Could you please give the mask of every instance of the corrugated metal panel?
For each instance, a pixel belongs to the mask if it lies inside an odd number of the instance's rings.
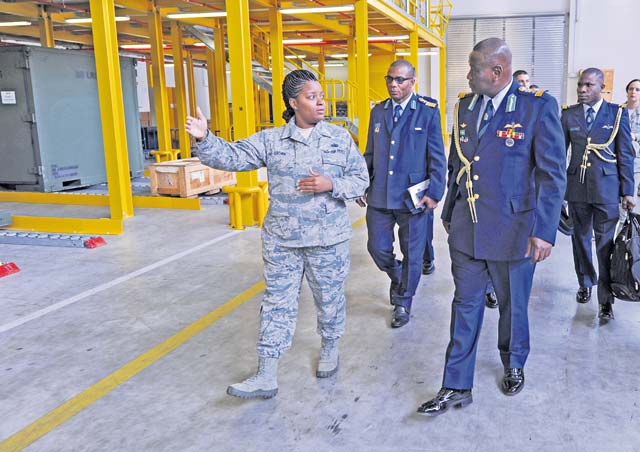
[[[452,115],[459,91],[470,91],[466,78],[468,70],[468,56],[475,43],[490,37],[498,37],[504,39],[510,46],[513,56],[512,70],[524,69],[529,73],[531,82],[546,90],[560,101],[564,98],[566,58],[566,15],[551,15],[549,16],[530,16],[471,19],[452,19],[448,27],[446,36],[447,48],[447,126],[450,131]]]

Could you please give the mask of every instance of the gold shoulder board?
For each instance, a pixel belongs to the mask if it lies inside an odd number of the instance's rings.
[[[570,107],[568,105],[562,105],[562,110],[566,110]]]
[[[473,93],[467,92],[463,92],[465,91],[461,92],[460,92],[458,96],[458,99],[462,99],[468,96]]]
[[[433,102],[428,101],[425,99],[421,97],[418,100],[422,103],[429,107],[434,108],[438,105],[437,104]]]
[[[541,97],[544,93],[545,91],[542,89],[540,89],[536,91],[535,94],[536,97]]]

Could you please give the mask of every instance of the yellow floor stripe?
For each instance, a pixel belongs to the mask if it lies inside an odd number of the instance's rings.
[[[154,347],[58,407],[54,409],[30,425],[0,443],[0,451],[5,452],[19,451],[25,448],[118,387],[214,323],[218,320],[261,292],[265,289],[265,281],[260,281],[223,305],[202,317],[168,339]]]
[[[0,452],[16,452],[25,448],[100,399],[196,335],[261,292],[265,289],[265,282],[262,280],[222,305],[186,327],[173,336],[144,353],[95,384],[56,408],[5,440],[0,443]],[[365,224],[366,220],[363,216],[352,224],[352,228],[356,229]]]

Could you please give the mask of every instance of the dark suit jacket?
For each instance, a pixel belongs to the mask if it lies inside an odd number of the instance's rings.
[[[474,94],[467,95],[459,101],[459,122],[461,130],[465,130],[461,143],[462,154],[472,162],[472,174],[474,191],[478,196],[476,203],[478,222],[472,223],[467,196],[465,173],[457,184],[456,177],[463,166],[458,156],[453,137],[449,158],[448,191],[441,219],[450,223],[449,245],[478,259],[503,261],[524,259],[529,237],[537,237],[554,244],[566,182],[566,156],[556,100],[547,93],[520,89],[514,81],[482,138],[478,139],[476,126],[482,103],[480,95],[473,106]],[[509,141],[499,135],[508,129],[507,124],[514,126],[514,131],[523,134],[520,138]]]
[[[561,120],[567,149],[571,143],[571,157],[567,171],[567,186],[565,200],[573,202],[583,202],[597,204],[615,204],[619,202],[620,196],[633,195],[634,181],[633,168],[634,152],[631,141],[629,121],[627,111],[623,112],[619,130],[614,141],[610,146],[610,152],[613,156],[604,151],[600,151],[603,156],[617,159],[617,163],[608,163],[597,157],[593,152],[589,155],[587,168],[584,183],[580,183],[580,168],[588,136],[592,143],[599,144],[605,143],[610,138],[619,106],[614,104],[603,101],[594,121],[591,131],[587,131],[586,121],[582,104],[576,104],[562,110]]]
[[[364,155],[369,172],[370,184],[367,194],[367,203],[374,208],[398,209],[407,209],[409,205],[407,188],[429,178],[431,183],[425,194],[438,202],[442,197],[445,187],[445,157],[439,110],[434,99],[413,94],[398,123],[394,127],[392,100],[388,99],[374,107],[371,113],[366,150]]]

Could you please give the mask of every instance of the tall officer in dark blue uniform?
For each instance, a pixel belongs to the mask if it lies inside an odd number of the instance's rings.
[[[442,214],[443,223],[449,231],[449,243],[455,289],[452,306],[451,337],[447,350],[442,388],[435,398],[425,403],[418,409],[419,413],[433,416],[441,414],[452,406],[463,406],[472,402],[471,390],[473,385],[476,350],[484,313],[484,299],[487,280],[492,280],[499,304],[498,347],[504,370],[501,388],[505,395],[516,395],[524,386],[524,367],[529,351],[528,305],[535,265],[550,255],[555,239],[566,182],[566,160],[558,105],[555,99],[542,90],[535,92],[519,86],[511,76],[511,51],[502,39],[490,38],[477,44],[469,58],[470,71],[467,76],[473,94],[463,95],[455,107],[452,145],[449,158],[448,191]]]
[[[610,291],[609,282],[610,256],[612,249],[615,229],[619,215],[618,205],[622,196],[622,209],[632,210],[634,206],[634,179],[633,168],[634,152],[631,141],[628,115],[622,106],[609,103],[602,99],[601,91],[604,86],[604,76],[601,70],[589,67],[583,71],[578,82],[577,92],[579,104],[563,109],[561,119],[567,148],[571,143],[571,157],[567,172],[567,182],[566,199],[569,204],[569,213],[574,225],[572,239],[574,263],[579,285],[576,299],[580,304],[590,301],[592,285],[598,284],[599,319],[613,320],[612,305],[614,298]],[[592,261],[592,230],[595,234],[599,279]]]
[[[391,278],[390,301],[395,306],[390,326],[395,328],[403,326],[408,322],[414,294],[420,279],[426,236],[427,220],[426,211],[433,210],[444,193],[446,164],[439,111],[435,100],[414,94],[415,68],[405,60],[398,60],[391,64],[385,77],[390,98],[374,107],[371,113],[366,150],[364,156],[369,170],[370,184],[367,194],[367,204],[368,250],[377,266]],[[416,210],[406,189],[427,179],[431,182],[419,204],[420,209]],[[399,238],[403,261],[397,260],[393,250],[395,224],[399,226]]]

